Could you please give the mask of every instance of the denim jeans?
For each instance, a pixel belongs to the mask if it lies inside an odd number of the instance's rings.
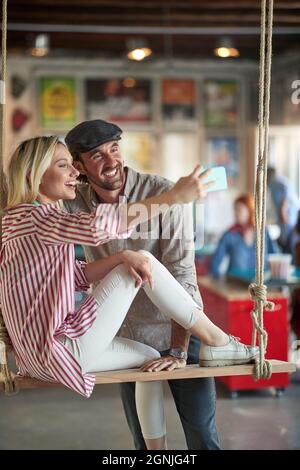
[[[187,444],[188,449],[193,450],[220,450],[220,445],[215,420],[216,401],[215,384],[213,378],[197,378],[195,379],[169,380],[168,381],[183,428]],[[141,431],[135,405],[135,383],[125,383],[120,385],[121,389],[121,396],[127,421],[133,437],[136,450],[145,450],[146,448],[144,440]],[[188,355],[188,364],[198,363],[198,359],[200,343],[198,339],[192,336],[190,340]],[[160,355],[166,355],[169,351],[163,351]]]

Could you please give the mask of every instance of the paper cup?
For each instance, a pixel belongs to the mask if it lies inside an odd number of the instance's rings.
[[[287,279],[290,273],[291,264],[292,260],[292,255],[290,254],[270,254],[268,257],[268,262],[271,274],[271,278],[276,279]]]

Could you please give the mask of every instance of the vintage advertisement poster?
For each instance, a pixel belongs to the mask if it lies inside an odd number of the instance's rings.
[[[85,86],[86,102],[87,110],[86,108],[87,119],[95,119],[100,118],[109,121],[124,123],[149,123],[152,119],[152,89],[150,80],[128,77],[126,78],[96,79],[87,79]]]
[[[225,167],[228,183],[229,186],[234,186],[238,185],[239,175],[239,147],[237,138],[233,137],[214,137],[207,140],[207,151],[209,167],[221,166]]]
[[[42,77],[40,80],[40,102],[41,124],[44,129],[59,130],[68,130],[76,124],[76,83],[74,78],[70,77]]]
[[[195,119],[196,95],[196,84],[194,80],[186,79],[166,79],[162,81],[162,111],[164,120],[168,122],[184,124],[192,121]]]
[[[232,128],[237,125],[238,117],[238,105],[239,89],[238,82],[231,80],[230,81],[211,79],[209,79],[204,81],[204,118],[206,127],[213,128]]]

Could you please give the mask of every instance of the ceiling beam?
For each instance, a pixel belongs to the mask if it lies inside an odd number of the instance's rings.
[[[223,9],[237,10],[242,9],[252,9],[259,10],[261,4],[260,0],[239,0],[238,2],[233,0],[215,0],[212,2],[205,0],[188,0],[187,2],[167,0],[84,0],[84,9],[99,7],[116,7],[124,9],[129,8],[140,9],[157,7],[173,9],[180,8],[195,8],[203,10],[207,10],[212,9],[216,10]],[[41,8],[50,6],[65,7],[69,7],[73,8],[77,6],[83,7],[83,0],[15,0],[9,5],[12,10],[19,5],[27,6],[30,5]],[[283,9],[300,9],[300,1],[282,1],[276,0],[274,3],[274,10]]]
[[[157,26],[112,26],[92,25],[48,24],[26,23],[8,23],[7,27],[8,31],[40,32],[49,33],[53,32],[76,33],[116,34],[130,34],[173,35],[260,35],[260,28],[248,26],[244,27],[179,27]],[[300,26],[279,26],[273,28],[273,35],[296,35],[300,33]]]
[[[195,11],[183,12],[171,12],[167,17],[157,12],[146,13],[136,12],[129,13],[128,11],[117,14],[116,12],[104,12],[100,10],[93,12],[82,12],[73,10],[71,13],[66,13],[65,10],[60,13],[53,9],[46,12],[40,11],[26,13],[21,11],[9,16],[10,21],[14,23],[39,23],[68,24],[107,25],[118,25],[143,24],[146,26],[159,26],[165,24],[167,19],[169,25],[176,26],[185,26],[194,25],[198,26],[207,25],[220,25],[224,26],[233,24],[240,25],[246,24],[250,26],[260,24],[260,14],[225,13],[216,15],[216,13],[204,14]],[[274,14],[274,25],[287,25],[300,24],[300,9],[298,14]]]

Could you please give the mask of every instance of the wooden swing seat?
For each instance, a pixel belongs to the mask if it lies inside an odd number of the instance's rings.
[[[184,368],[171,371],[149,372],[140,372],[139,369],[128,369],[112,371],[100,372],[96,374],[96,384],[106,384],[144,381],[142,382],[157,380],[183,379],[228,376],[253,375],[253,364],[249,364],[220,367],[200,367],[196,365],[189,365]],[[22,377],[14,376],[19,389],[28,389],[52,387],[62,387],[62,384],[42,381],[28,377]],[[275,360],[271,360],[273,373],[291,373],[296,371],[296,366],[294,363]],[[0,390],[4,391],[4,383],[0,380]]]

